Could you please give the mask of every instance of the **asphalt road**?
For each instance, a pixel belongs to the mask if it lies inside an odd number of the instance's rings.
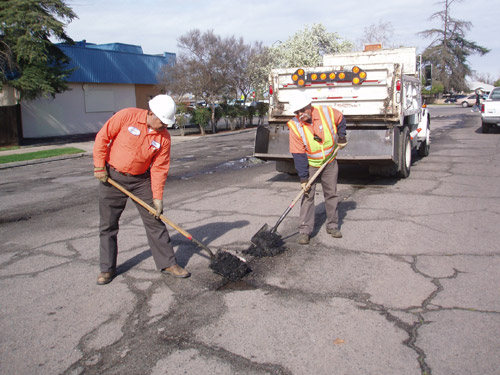
[[[402,180],[369,176],[363,167],[342,166],[339,182],[342,239],[332,239],[324,229],[325,212],[320,188],[317,194],[317,225],[310,246],[297,245],[298,206],[279,227],[289,250],[273,258],[246,258],[253,271],[239,282],[228,283],[209,269],[209,256],[172,229],[171,234],[179,263],[193,273],[189,279],[181,280],[161,275],[154,267],[140,218],[133,204],[129,205],[122,216],[120,233],[119,276],[108,286],[97,286],[98,264],[98,206],[90,156],[0,170],[0,374],[326,374],[372,374],[495,375],[500,367],[500,260],[498,222],[500,211],[500,133],[481,134],[479,115],[461,107],[431,107],[432,145],[429,157],[414,160],[409,178]],[[250,239],[264,223],[274,224],[298,191],[298,178],[275,172],[273,163],[261,163],[252,158],[254,130],[174,141],[172,166],[164,198],[166,215],[213,249],[219,248],[239,254],[250,246]]]

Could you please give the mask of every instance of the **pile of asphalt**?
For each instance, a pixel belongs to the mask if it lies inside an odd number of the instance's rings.
[[[251,270],[247,263],[236,256],[227,252],[219,250],[212,259],[209,267],[216,273],[222,276],[226,279],[230,281],[236,281],[244,277],[247,273],[251,272]]]

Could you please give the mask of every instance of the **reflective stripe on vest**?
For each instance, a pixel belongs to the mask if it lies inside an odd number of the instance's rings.
[[[308,127],[301,126],[299,121],[294,117],[288,124],[289,128],[298,136],[300,136],[304,143],[309,164],[314,167],[318,167],[322,165],[326,162],[332,160],[336,157],[338,151],[337,138],[337,127],[333,120],[334,116],[333,110],[327,106],[313,107],[318,110],[323,125],[329,125],[324,127],[324,140],[322,144],[314,140],[314,135]],[[328,112],[326,115],[324,111]]]

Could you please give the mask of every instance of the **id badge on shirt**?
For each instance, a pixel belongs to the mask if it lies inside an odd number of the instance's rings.
[[[159,150],[161,145],[160,144],[160,143],[154,140],[153,140],[151,144],[152,147],[158,150]]]
[[[141,132],[140,131],[139,129],[133,126],[129,126],[128,129],[128,130],[131,134],[135,136],[139,136]]]

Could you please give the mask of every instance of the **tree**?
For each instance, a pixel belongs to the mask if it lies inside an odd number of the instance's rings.
[[[269,72],[267,69],[271,61],[268,48],[262,46],[262,42],[256,42],[252,45],[241,45],[235,66],[235,73],[233,76],[234,83],[233,84],[237,90],[236,94],[242,94],[244,97],[244,102],[246,102],[247,98],[252,91],[256,91],[262,93],[266,90]]]
[[[443,0],[438,2],[444,6],[443,10],[435,13],[430,17],[431,20],[436,19],[440,20],[442,25],[441,29],[436,28],[423,31],[419,33],[427,38],[433,38],[433,40],[423,53],[423,59],[433,65],[433,78],[443,83],[445,92],[449,92],[453,91],[460,92],[468,89],[465,80],[465,76],[471,75],[471,69],[467,63],[467,59],[471,54],[476,53],[483,55],[489,52],[489,50],[465,39],[466,31],[470,30],[472,26],[471,22],[459,20],[452,18],[450,14],[451,5],[462,0]]]
[[[256,94],[255,97],[257,100],[262,99],[264,95],[268,93],[268,82],[270,70],[269,69],[272,59],[269,47],[263,47],[258,50],[252,55],[248,65],[246,73],[253,88]]]
[[[181,136],[185,136],[185,127],[188,123],[189,122],[189,118],[188,109],[185,103],[179,103],[177,106],[175,118],[176,118],[175,125],[179,127]]]
[[[268,112],[269,108],[269,104],[262,102],[258,102],[256,106],[256,108],[257,114],[259,118],[258,125],[261,125],[261,121],[262,123],[264,119],[264,117]]]
[[[35,99],[41,96],[48,95],[54,96],[58,93],[65,91],[68,87],[65,79],[72,71],[65,66],[70,61],[59,48],[50,41],[50,37],[69,43],[73,43],[72,39],[65,34],[63,21],[70,21],[77,17],[70,7],[65,4],[63,0],[1,0],[0,5],[0,86],[7,83],[19,91],[22,99]]]
[[[368,44],[373,44],[378,43],[382,44],[382,48],[393,48],[397,45],[393,42],[394,28],[390,21],[384,22],[381,20],[379,20],[378,24],[372,24],[364,28],[363,37],[358,40],[359,48],[361,50],[363,49],[363,45]]]
[[[299,31],[286,41],[270,48],[270,52],[272,57],[272,68],[284,68],[301,66],[304,67],[321,66],[323,61],[323,55],[344,52],[352,50],[353,46],[351,42],[341,39],[337,33],[329,33],[322,24],[313,24],[310,28],[306,25],[304,30]]]
[[[210,110],[206,108],[201,106],[198,106],[194,109],[193,114],[193,122],[198,125],[200,129],[201,135],[205,135],[205,127],[209,124],[211,115]]]
[[[211,120],[213,133],[216,133],[215,108],[216,101],[235,90],[234,85],[234,76],[238,62],[238,56],[245,47],[242,37],[237,39],[233,36],[224,39],[210,31],[203,33],[196,29],[190,31],[178,39],[178,46],[181,51],[174,66],[165,66],[161,79],[166,86],[168,91],[177,95],[191,93],[196,97],[204,100],[210,108],[212,112]]]
[[[477,81],[493,85],[495,78],[489,73],[480,73],[474,72],[476,73],[471,74],[471,77]]]

